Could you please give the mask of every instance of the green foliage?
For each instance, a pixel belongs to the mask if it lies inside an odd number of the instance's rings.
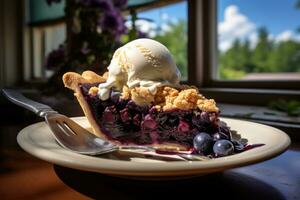
[[[167,47],[174,57],[176,63],[182,75],[183,79],[187,79],[187,26],[186,21],[180,20],[179,22],[175,23],[170,23],[167,25],[171,28],[169,30],[155,36],[154,39],[162,43],[163,44]]]
[[[221,66],[220,71],[220,78],[223,79],[228,80],[232,80],[236,79],[236,80],[240,79],[245,76],[246,73],[242,70],[240,70],[228,69],[223,66]]]
[[[271,109],[280,111],[285,112],[290,116],[300,116],[300,101],[295,100],[287,101],[281,99],[279,100],[278,100],[270,102],[269,107]]]
[[[238,39],[235,40],[231,48],[224,52],[219,52],[219,74],[221,79],[240,79],[248,73],[259,72],[300,72],[300,43],[296,41],[291,40],[283,41],[276,43],[268,38],[268,32],[266,28],[263,27],[258,30],[259,35],[258,42],[254,48],[250,48],[250,44],[248,40],[242,41]]]
[[[271,71],[267,68],[269,67],[267,63],[268,63],[268,59],[271,51],[272,51],[272,44],[268,39],[268,32],[266,28],[264,27],[263,27],[258,30],[259,39],[257,44],[253,51],[253,55],[252,60],[254,66],[256,66],[253,69],[254,72],[266,72]]]
[[[292,40],[276,43],[268,38],[269,33],[266,28],[263,27],[258,30],[258,41],[255,47],[250,48],[250,43],[247,39],[242,41],[238,39],[235,40],[231,48],[224,52],[219,52],[219,74],[221,79],[227,80],[242,79],[247,73],[260,72],[300,72],[300,43]],[[170,29],[157,35],[154,39],[162,43],[167,46],[173,55],[177,65],[182,73],[183,77],[187,77],[187,29],[186,21],[180,21],[177,23],[168,23]]]
[[[268,65],[270,70],[270,72],[300,72],[300,45],[298,42],[292,41],[284,41],[286,42],[281,42],[275,46],[277,47],[270,53],[268,61]]]
[[[249,41],[247,40],[243,43],[242,44],[240,40],[236,39],[234,42],[232,47],[227,51],[223,53],[220,53],[220,72],[221,78],[229,79],[233,79],[240,78],[245,75],[245,73],[252,70],[252,65],[251,61],[252,53],[250,49]],[[224,74],[228,74],[230,76],[228,76]]]

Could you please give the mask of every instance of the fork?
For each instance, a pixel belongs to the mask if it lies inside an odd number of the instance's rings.
[[[102,139],[96,136],[69,118],[64,115],[60,114],[49,106],[34,101],[29,99],[24,96],[19,92],[15,90],[9,89],[3,89],[4,95],[12,102],[35,113],[36,114],[41,117],[44,117],[47,124],[50,128],[56,141],[63,147],[70,150],[81,154],[90,155],[98,155],[118,151],[132,155],[132,154],[145,155],[145,152],[151,152],[155,153],[157,149],[149,146],[131,145],[117,145],[110,142]],[[203,156],[192,155],[188,153],[178,152],[177,151],[176,156],[153,154],[150,155],[154,158],[176,160],[183,160],[187,161],[196,160],[206,160],[207,158]]]

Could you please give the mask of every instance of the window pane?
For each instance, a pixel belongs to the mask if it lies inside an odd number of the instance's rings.
[[[187,1],[182,1],[184,2],[177,3],[138,13],[138,19],[136,23],[137,28],[143,36],[155,39],[165,45],[169,49],[173,56],[179,69],[180,69],[182,76],[182,80],[187,80]]]
[[[46,0],[27,0],[29,1],[25,1],[29,4],[30,12],[28,20],[29,23],[44,22],[42,21],[52,20],[64,17],[64,13],[65,1],[56,1],[55,3],[52,1],[48,1],[51,2],[51,6],[49,6]]]
[[[230,0],[219,0],[217,8],[218,30],[218,73],[217,78],[225,80],[229,80],[233,79],[240,80],[300,80],[300,0]]]
[[[47,26],[38,27],[34,27],[32,32],[33,44],[32,49],[33,47],[33,54],[34,54],[32,63],[33,67],[33,78],[48,78],[53,74],[53,70],[49,69],[46,68],[47,56],[48,56],[50,52],[59,48],[59,46],[63,44],[65,40],[66,36],[66,28],[65,23],[59,23],[59,24]]]

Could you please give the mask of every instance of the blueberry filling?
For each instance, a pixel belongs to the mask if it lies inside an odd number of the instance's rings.
[[[81,84],[81,91],[90,108],[94,118],[103,132],[109,138],[113,140],[117,140],[125,144],[131,143],[138,144],[148,144],[168,142],[173,143],[178,143],[190,148],[193,147],[193,139],[197,133],[205,131],[210,134],[217,132],[219,128],[218,113],[214,113],[204,112],[198,109],[197,110],[189,111],[176,109],[169,111],[159,111],[153,106],[140,106],[136,104],[131,100],[125,100],[114,96],[105,101],[100,100],[97,96],[92,96],[88,94],[89,88],[99,84]]]
[[[177,143],[185,146],[190,149],[195,153],[213,157],[225,156],[240,152],[257,147],[262,146],[262,144],[247,145],[237,141],[232,140],[230,129],[225,123],[219,120],[219,113],[213,112],[205,112],[198,109],[192,110],[181,110],[177,109],[166,111],[158,111],[153,105],[145,106],[140,106],[131,100],[127,100],[119,98],[119,93],[115,92],[111,92],[111,97],[105,101],[100,100],[98,96],[89,95],[89,89],[93,86],[98,86],[98,84],[81,84],[81,92],[90,108],[92,115],[103,133],[111,140],[116,140],[124,144],[133,144],[144,145],[157,143],[158,144],[166,142],[171,143]]]

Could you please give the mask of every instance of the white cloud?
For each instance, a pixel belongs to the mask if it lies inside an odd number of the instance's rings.
[[[249,36],[248,38],[250,42],[250,48],[254,48],[256,45],[258,41],[258,36],[257,32],[252,32]]]
[[[171,17],[166,13],[162,13],[160,17],[162,20],[167,20]]]
[[[268,36],[268,39],[269,41],[274,40],[274,35],[270,33]]]
[[[244,15],[241,13],[236,5],[230,5],[225,9],[224,16],[224,21],[223,21],[218,24],[219,40],[219,47],[221,51],[225,51],[229,48],[230,48],[234,40],[238,38],[244,40],[242,39],[249,38],[251,43],[251,44],[257,40],[257,35],[255,35],[256,25],[252,22]]]
[[[218,38],[219,44],[219,48],[221,51],[225,51],[231,47],[235,39],[245,40],[247,38],[250,42],[250,47],[253,48],[255,47],[258,41],[258,34],[256,29],[257,25],[249,19],[242,13],[241,13],[236,5],[230,5],[225,9],[224,16],[224,21],[218,23],[218,31],[219,35]],[[276,42],[276,43],[284,41],[292,40],[300,42],[300,34],[296,34],[293,30],[286,30],[276,35],[271,33],[268,35],[268,39]]]
[[[165,22],[160,25],[157,24],[157,23],[145,20],[136,20],[136,25],[137,29],[145,33],[151,37],[151,38],[156,36],[158,34],[164,33],[170,31],[171,29],[171,27],[169,23]],[[128,28],[132,28],[132,23],[129,19],[125,24]],[[167,18],[170,20],[176,21],[172,19],[174,18]]]
[[[171,30],[171,26],[169,24],[165,23],[164,22],[161,26],[161,31],[163,32],[167,32]]]
[[[179,19],[173,16],[171,16],[167,13],[161,13],[160,16],[161,21],[175,24],[178,23]]]
[[[170,21],[171,23],[176,24],[179,22],[179,19],[175,17],[172,17]]]
[[[291,30],[287,30],[285,31],[284,31],[276,36],[275,38],[275,42],[281,42],[290,40],[299,41],[300,41],[300,34],[296,34],[292,31]]]
[[[286,31],[285,31],[277,35],[275,39],[276,42],[287,41],[292,39],[294,34],[292,31],[288,30]]]
[[[155,37],[157,33],[157,29],[158,27],[156,23],[147,21],[148,20],[137,20],[135,24],[138,29],[139,30],[143,32],[148,34],[151,37]],[[132,22],[130,21],[128,21],[124,24],[129,28],[133,27],[132,26]]]

